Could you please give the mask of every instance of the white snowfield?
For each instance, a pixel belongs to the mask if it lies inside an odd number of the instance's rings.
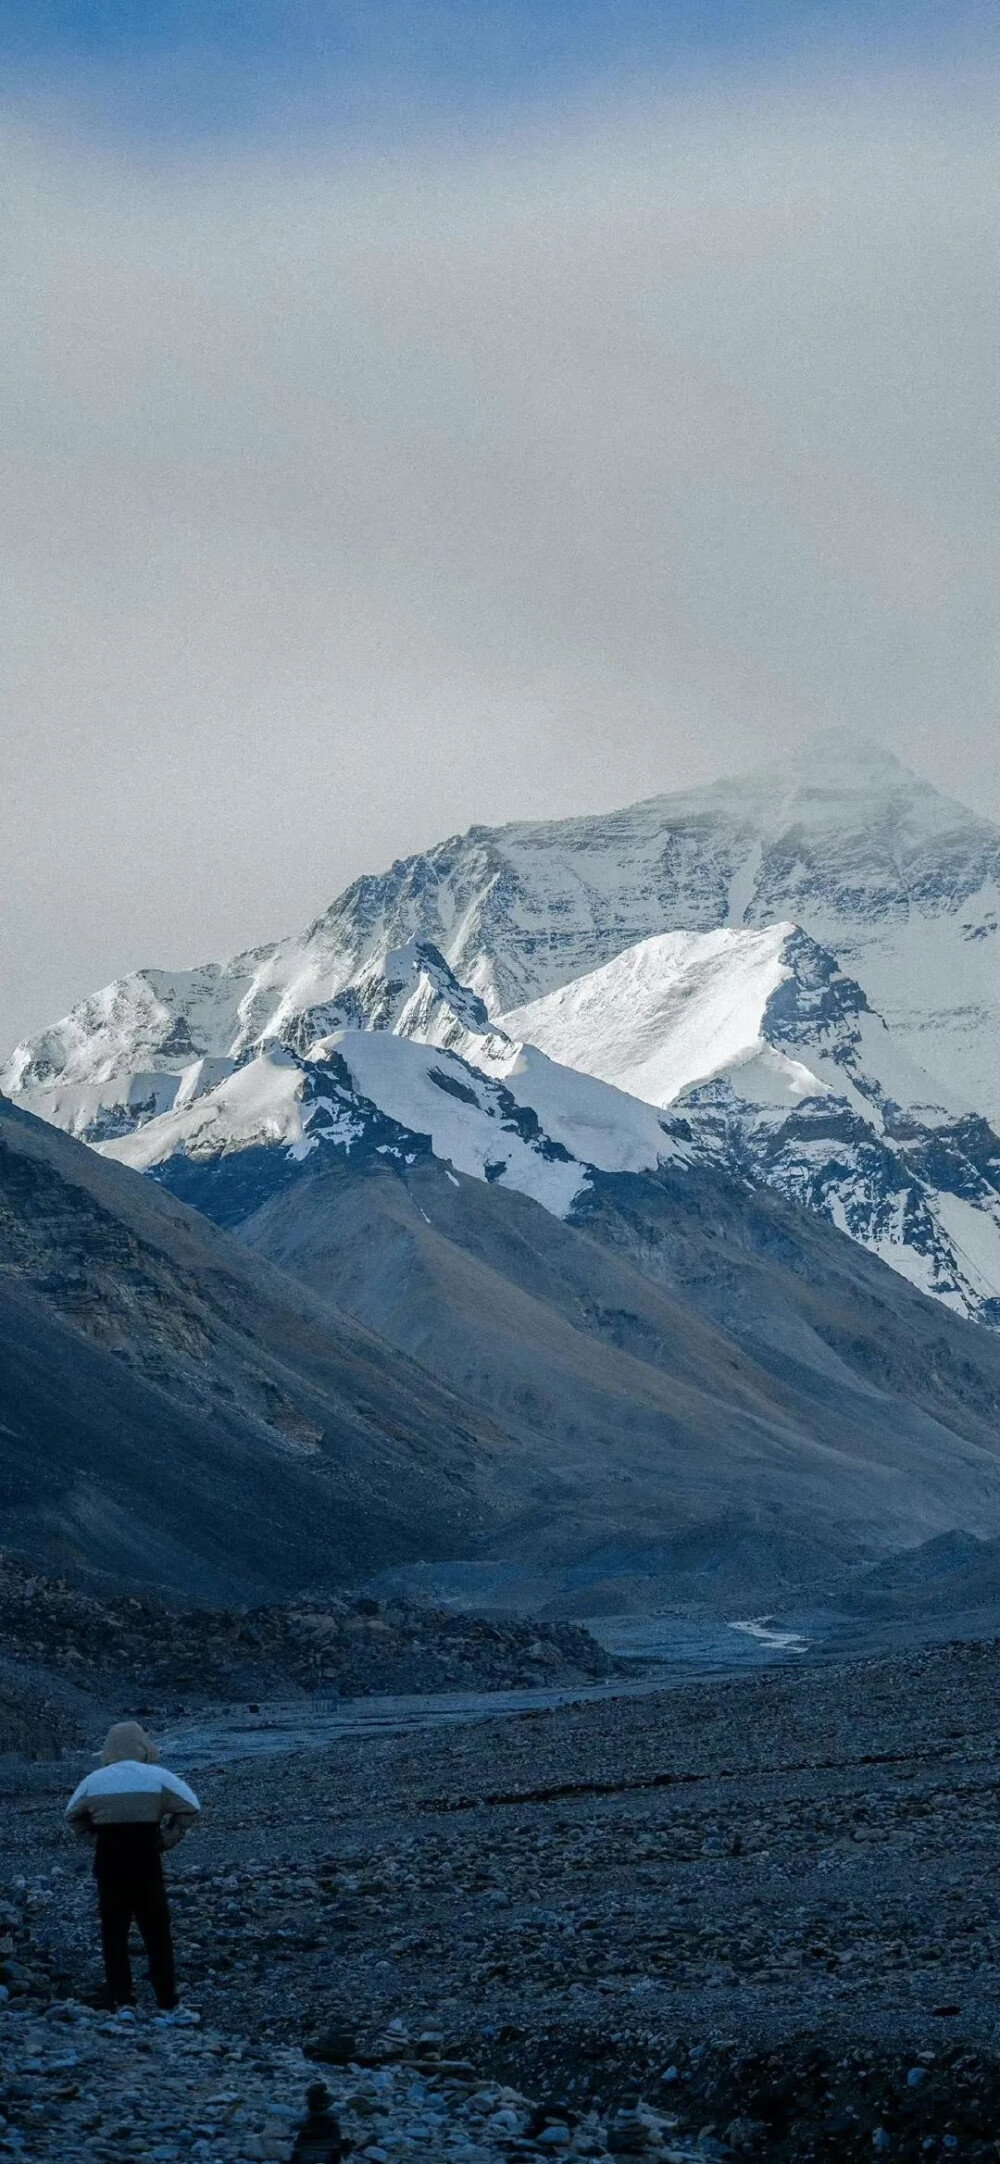
[[[503,1017],[503,1027],[511,1036],[533,1043],[564,1064],[576,1066],[656,1105],[667,1106],[691,1083],[756,1058],[763,1051],[762,1018],[770,997],[790,975],[784,951],[793,926],[783,924],[761,931],[668,932],[638,943],[604,966]],[[816,1078],[791,1059],[774,1083],[790,1095],[816,1092]]]
[[[301,1151],[308,1141],[303,1121],[303,1064],[280,1045],[224,1077],[216,1086],[203,1092],[187,1088],[188,1074],[182,1075],[173,1108],[122,1139],[98,1145],[100,1152],[144,1172],[177,1152],[205,1158],[250,1147],[278,1145]]]
[[[281,1147],[298,1162],[325,1146],[350,1151],[369,1142],[378,1113],[429,1143],[436,1157],[457,1172],[510,1186],[564,1217],[587,1185],[590,1171],[641,1172],[670,1161],[720,1164],[826,1212],[837,1226],[959,1312],[979,1316],[1000,1296],[1000,1191],[966,1158],[960,1140],[964,1110],[898,1050],[856,985],[792,925],[763,930],[661,935],[493,1025],[439,969],[431,989],[421,957],[409,958],[432,1043],[382,1029],[333,1031],[301,1053],[273,1044],[206,1087],[205,1062],[181,1076],[173,1109],[99,1148],[142,1171],[182,1156],[207,1163],[251,1147]],[[928,1144],[954,1166],[956,1193],[925,1179],[920,1160]],[[412,1015],[415,994],[395,975],[397,1013]],[[825,1110],[837,1129],[810,1127],[810,1117]],[[438,1041],[449,1035],[462,1045],[462,1057]]]
[[[556,1059],[685,1116],[695,1154],[733,1164],[830,1216],[832,1221],[930,1294],[974,1318],[1000,1297],[1000,1148],[986,1170],[965,1155],[961,1127],[970,1110],[899,1050],[881,1018],[866,1007],[858,987],[792,924],[759,932],[723,930],[706,934],[668,934],[639,943],[606,965],[502,1018],[510,1037],[529,1040]],[[796,1114],[810,1108],[852,1121],[832,1139],[824,1124],[816,1137]],[[921,1162],[929,1143],[938,1155],[938,1180],[925,1178]],[[945,1156],[960,1193],[943,1185]]]
[[[793,1014],[771,1014],[772,1002],[783,986],[795,987],[804,942],[796,925],[781,923],[760,931],[720,930],[705,934],[669,933],[643,941],[593,972],[501,1018],[508,1036],[535,1045],[566,1066],[577,1067],[657,1106],[668,1107],[692,1086],[727,1074],[740,1097],[760,1105],[791,1106],[808,1097],[843,1097],[872,1122],[881,1124],[880,1099],[918,1110],[922,1120],[940,1120],[968,1109],[897,1049],[881,1017],[852,1005],[847,1014],[827,1019],[810,1012],[808,984]],[[841,971],[834,973],[832,985],[855,989]]]
[[[544,1139],[568,1151],[576,1170],[543,1160],[545,1194],[566,1185],[579,1192],[582,1166],[613,1172],[644,1171],[663,1161],[687,1161],[689,1154],[684,1145],[672,1139],[650,1107],[585,1075],[557,1065],[533,1047],[511,1047],[508,1055],[481,1075],[454,1054],[432,1052],[410,1040],[374,1033],[351,1032],[334,1040],[358,1090],[400,1123],[430,1135],[435,1155],[471,1173],[506,1153],[510,1140],[483,1133],[483,1118],[501,1118],[494,1077],[520,1108],[535,1113]],[[476,1108],[442,1090],[437,1078],[444,1072],[476,1095]],[[537,1190],[511,1171],[507,1181],[530,1193]],[[538,1151],[531,1149],[534,1182],[538,1180]],[[520,1161],[515,1150],[512,1167]]]
[[[201,985],[195,1011],[199,1049],[195,1047],[182,994],[185,977],[147,969],[104,989],[38,1041],[31,1056],[23,1045],[11,1056],[0,1086],[29,1110],[87,1141],[114,1139],[172,1110],[181,1110],[231,1076],[255,1052],[282,1047],[285,1035],[300,1038],[300,1050],[337,1028],[389,1029],[426,1043],[461,1049],[466,1040],[478,1042],[487,1022],[486,1010],[453,976],[440,956],[415,940],[398,949],[381,950],[356,969],[320,971],[316,956],[271,998],[273,948],[260,976],[207,970],[195,973]],[[129,1064],[137,1045],[152,1058],[158,1050],[162,1066],[135,1070]],[[241,1119],[242,1090],[238,1088],[227,1100]]]

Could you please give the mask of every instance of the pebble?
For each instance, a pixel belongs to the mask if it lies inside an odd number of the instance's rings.
[[[103,2019],[87,2006],[58,2001],[43,2009],[0,2009],[0,2156],[30,2153],[34,2164],[87,2164],[116,2155],[167,2164],[191,2155],[202,2164],[277,2164],[288,2156],[317,2067],[296,2047],[278,2044],[263,2054],[247,2039],[199,2028],[161,2030],[142,2012],[131,2024]],[[443,2083],[431,2061],[426,2075],[395,2059],[384,2066],[323,2069],[334,2111],[364,2164],[399,2164],[400,2159],[421,2155],[436,2164],[507,2164],[513,2153],[608,2158],[595,2113],[572,2128],[561,2119],[547,2124],[529,2145],[520,2140],[535,2108],[514,2089]],[[66,2053],[66,2025],[73,2026],[75,2049]],[[646,2118],[655,2139],[655,2114]]]

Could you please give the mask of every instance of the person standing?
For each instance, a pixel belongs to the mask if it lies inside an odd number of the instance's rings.
[[[161,1854],[181,1840],[200,1811],[198,1799],[186,1783],[159,1763],[155,1746],[137,1722],[125,1721],[111,1727],[102,1749],[100,1767],[81,1781],[67,1804],[66,1817],[77,1833],[94,1841],[94,1864],[108,1995],[115,2011],[134,2006],[135,2000],[129,1953],[129,1932],[134,1919],[145,1945],[150,1980],[163,2020],[184,2019],[178,2011],[170,1917]]]

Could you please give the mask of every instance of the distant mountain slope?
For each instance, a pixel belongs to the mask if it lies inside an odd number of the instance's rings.
[[[1000,1341],[948,1315],[823,1222],[718,1173],[669,1165],[652,1174],[593,1174],[565,1223],[512,1189],[451,1172],[429,1153],[365,1151],[324,1149],[287,1164],[286,1178],[263,1198],[236,1153],[168,1161],[159,1172],[262,1253],[359,1317],[480,1406],[513,1440],[506,1466],[508,1517],[475,1551],[505,1561],[515,1587],[528,1574],[573,1597],[767,1602],[790,1584],[816,1584],[850,1560],[894,1551],[960,1525],[988,1538],[1000,1523]]]
[[[201,1057],[236,1059],[264,1037],[281,1036],[304,1011],[339,1002],[338,1022],[410,1028],[385,998],[386,958],[416,939],[434,943],[461,981],[497,1015],[566,983],[653,934],[794,922],[835,955],[888,1023],[898,1044],[966,1104],[1000,1122],[1000,829],[945,798],[887,753],[836,734],[807,744],[779,767],[593,817],[475,829],[353,883],[306,932],[190,972],[139,970],[79,1004],[66,1019],[18,1048],[0,1078],[0,1086],[65,1124],[75,1126],[79,1108],[67,1093],[118,1084],[118,1098],[165,1110],[174,1077]]]
[[[0,1103],[0,1539],[50,1564],[74,1563],[207,1597],[276,1592],[363,1575],[381,1562],[474,1544],[488,1516],[489,1465],[503,1443],[498,1431],[345,1316],[339,1316],[157,1188],[22,1113]]]
[[[323,1043],[316,1061],[276,1050],[239,1070],[203,1098],[105,1149],[165,1153],[147,1182],[22,1113],[0,1113],[0,1323],[5,1382],[4,1538],[51,1562],[69,1557],[197,1592],[283,1589],[414,1559],[495,1560],[515,1588],[542,1573],[571,1600],[585,1583],[612,1596],[766,1601],[780,1589],[960,1527],[986,1539],[1000,1535],[1000,1341],[954,1320],[823,1222],[691,1158],[662,1135],[659,1114],[630,1098],[649,1171],[587,1164],[554,1139],[525,1101],[449,1053],[384,1034],[346,1032]],[[401,1108],[430,1106],[456,1162],[357,1087],[361,1071]],[[623,1127],[588,1115],[590,1132],[622,1153]],[[619,1094],[586,1076],[568,1076],[588,1104]],[[558,1210],[535,1199],[550,1174],[560,1183]],[[553,1091],[564,1071],[533,1055]],[[247,1251],[207,1223],[237,1228]],[[183,1210],[163,1185],[207,1215]]]
[[[623,951],[607,964],[502,1017],[499,1026],[507,1036],[536,1046],[563,1065],[581,1069],[661,1108],[674,1104],[687,1091],[724,1073],[737,1077],[744,1098],[786,1108],[810,1094],[848,1094],[867,1109],[892,1102],[933,1110],[935,1117],[957,1109],[947,1090],[900,1053],[881,1017],[872,1012],[861,987],[844,973],[836,959],[789,922],[763,929],[660,934]]]

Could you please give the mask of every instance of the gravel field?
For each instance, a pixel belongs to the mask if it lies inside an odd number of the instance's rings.
[[[297,2053],[430,2085],[445,2116],[434,2135],[408,2136],[399,2114],[377,2140],[369,2123],[349,2129],[367,2155],[449,2155],[446,2138],[497,2154],[762,2155],[781,2159],[1000,2155],[1000,1646],[992,1640],[822,1667],[801,1666],[436,1731],[352,1736],[326,1748],[199,1769],[204,1821],[169,1865],[183,1988],[228,2057],[242,2052],[259,2114],[265,2098],[252,2053],[272,2054],[282,2100],[303,2073]],[[100,1980],[87,1863],[62,1833],[59,1806],[80,1761],[6,1763],[0,1775],[10,1878],[0,1919],[9,2011],[30,2041],[50,2001],[95,1994]],[[510,2098],[495,2107],[514,2116],[485,2139],[470,2100],[486,2083],[507,2084],[555,2119]],[[248,2149],[244,2127],[196,2153],[227,2161],[283,2152]],[[121,2054],[121,2038],[82,2017],[90,2051]],[[41,2156],[148,2155],[150,2149],[102,2148],[32,2150]],[[149,2027],[153,2052],[209,2050]],[[19,2056],[5,2037],[7,2077]]]

